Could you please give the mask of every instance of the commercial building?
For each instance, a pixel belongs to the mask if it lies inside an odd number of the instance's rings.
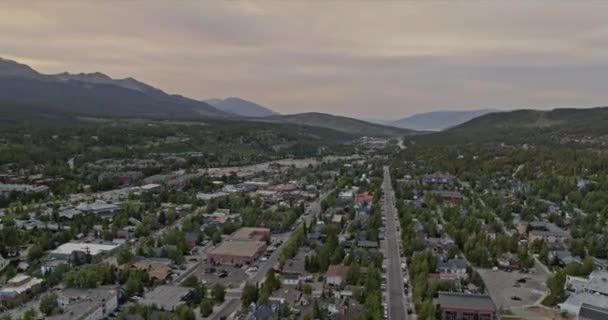
[[[608,308],[608,271],[600,270],[596,270],[591,273],[588,278],[567,276],[565,287],[566,292],[569,293],[568,299],[558,305],[560,310],[574,315],[579,314],[583,304],[599,308]]]
[[[49,317],[48,320],[97,320],[106,319],[118,308],[118,304],[120,291],[118,287],[112,286],[105,286],[93,289],[67,288],[62,290],[58,293],[57,302],[59,306],[63,311],[62,314]]]
[[[23,294],[35,291],[40,287],[44,280],[38,278],[32,277],[28,275],[23,274],[19,274],[9,280],[5,286],[0,289],[0,301],[11,300],[17,298]]]
[[[472,294],[452,292],[439,292],[437,309],[440,311],[440,319],[445,320],[463,320],[468,319],[491,320],[497,320],[497,309],[490,296],[481,294]]]
[[[43,185],[39,186],[22,184],[0,184],[0,194],[23,193],[43,193],[48,191],[49,187]]]
[[[223,242],[217,247],[208,252],[207,257],[208,261],[212,263],[236,265],[243,265],[250,264],[253,262],[263,254],[267,245],[265,241],[259,241],[253,240],[245,241],[234,240]]]
[[[92,203],[81,203],[75,208],[78,210],[86,214],[92,214],[109,217],[114,215],[118,211],[120,210],[120,206],[112,203],[108,203],[103,201],[96,201]]]
[[[147,306],[156,306],[158,309],[166,311],[174,311],[179,306],[188,302],[190,298],[193,289],[188,287],[172,285],[161,285],[148,292],[143,299],[139,301],[139,304]]]
[[[69,260],[69,259],[73,252],[83,252],[88,254],[93,257],[101,253],[105,252],[109,252],[119,247],[119,244],[107,244],[85,243],[77,243],[69,242],[61,245],[54,250],[49,253],[49,257],[54,258],[58,260]]]
[[[243,227],[234,232],[231,236],[231,240],[236,241],[246,241],[250,240],[265,241],[269,241],[271,236],[270,229],[266,228]]]
[[[606,308],[602,308],[589,305],[585,303],[582,305],[578,314],[578,320],[603,320],[608,319],[608,309]]]

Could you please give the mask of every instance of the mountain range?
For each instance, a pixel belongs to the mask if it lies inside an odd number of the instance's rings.
[[[323,113],[310,112],[305,113],[286,115],[282,115],[267,117],[265,121],[275,121],[286,122],[301,125],[321,127],[336,130],[358,136],[398,136],[411,135],[416,133],[414,130],[399,128],[386,125],[372,123],[356,119]]]
[[[206,103],[178,95],[173,95],[131,78],[121,79],[113,79],[101,73],[77,74],[62,73],[54,75],[42,74],[28,66],[10,60],[0,59],[0,102],[32,107],[50,112],[64,112],[76,114],[100,116],[125,116],[134,117],[143,116],[181,118],[204,117],[224,118],[230,115],[213,107]]]
[[[132,78],[114,79],[100,72],[74,74],[65,72],[57,74],[43,74],[24,64],[0,58],[0,122],[7,123],[35,119],[62,119],[75,116],[149,118],[161,119],[194,120],[240,123],[244,121],[253,121],[296,125],[329,129],[347,134],[354,137],[366,135],[373,136],[400,136],[413,133],[412,131],[384,125],[373,124],[349,118],[319,113],[307,113],[292,115],[280,115],[269,109],[252,102],[233,97],[221,100],[217,99],[202,101],[167,93],[160,89]]]
[[[490,113],[498,111],[494,109],[482,109],[478,110],[465,110],[443,111],[437,111],[414,114],[414,115],[394,121],[385,121],[381,123],[407,129],[431,131],[438,131],[457,126],[477,117]]]
[[[561,143],[565,139],[569,141],[573,139],[592,139],[608,136],[608,107],[597,107],[593,108],[562,108],[545,111],[537,110],[523,109],[505,112],[495,112],[483,115],[457,126],[440,132],[427,135],[423,140],[446,143],[489,142],[502,142],[519,143],[542,142]]]
[[[279,114],[265,107],[250,101],[245,100],[237,97],[230,97],[225,99],[211,99],[205,100],[205,102],[222,111],[232,114],[245,117],[264,117],[271,116]]]

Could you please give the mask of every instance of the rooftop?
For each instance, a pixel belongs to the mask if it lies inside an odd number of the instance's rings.
[[[111,299],[118,296],[118,288],[114,286],[107,286],[93,289],[68,288],[61,290],[58,295],[58,301],[64,312],[62,314],[49,317],[50,320],[74,320],[83,319]]]
[[[578,313],[579,319],[585,318],[583,319],[599,320],[608,319],[608,309],[594,306],[584,303],[580,307],[579,314]]]
[[[192,289],[187,287],[171,285],[162,285],[157,287],[153,290],[147,293],[143,299],[139,301],[140,304],[150,306],[156,305],[160,309],[169,311],[173,310],[178,306],[184,303],[185,298],[189,295]]]
[[[589,283],[585,286],[585,290],[600,293],[604,295],[608,295],[608,271],[601,270],[597,270],[592,272],[589,276]]]
[[[237,230],[231,235],[231,239],[234,240],[248,240],[255,239],[257,234],[258,235],[270,234],[270,229],[266,228],[244,227]]]
[[[89,252],[93,256],[94,256],[100,253],[110,251],[115,249],[120,246],[116,244],[106,244],[84,243],[76,243],[68,242],[58,247],[54,250],[50,252],[50,254],[59,255],[69,255],[75,251]]]
[[[348,266],[340,265],[330,265],[326,273],[326,276],[329,277],[339,276],[343,277],[346,276],[346,275],[348,271]]]
[[[489,295],[477,294],[472,294],[449,292],[439,292],[438,303],[442,308],[469,310],[496,312],[496,307],[493,302]]]
[[[260,241],[224,241],[217,247],[211,250],[208,254],[223,255],[231,255],[245,257],[252,257],[262,249],[267,243]]]

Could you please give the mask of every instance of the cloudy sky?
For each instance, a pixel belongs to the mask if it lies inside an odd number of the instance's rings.
[[[418,112],[447,109],[576,107],[608,105],[608,1],[424,1],[247,1],[60,1],[15,1],[3,3],[0,15],[0,56],[25,63],[44,73],[100,71],[117,78],[131,76],[170,92],[201,99],[218,97],[237,96],[252,100],[283,113],[318,111],[365,118],[395,118]]]

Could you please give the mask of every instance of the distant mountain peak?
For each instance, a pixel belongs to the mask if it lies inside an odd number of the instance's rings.
[[[13,60],[5,59],[0,57],[0,76],[9,76],[32,77],[36,77],[41,76],[40,74],[29,66],[24,64],[22,64]]]
[[[209,99],[204,101],[222,111],[245,117],[266,117],[270,116],[277,115],[277,113],[265,107],[250,101],[237,97],[230,97],[223,99]]]

